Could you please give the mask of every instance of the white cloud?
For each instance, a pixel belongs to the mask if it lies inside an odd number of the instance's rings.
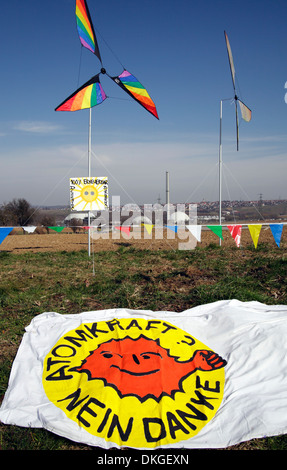
[[[14,125],[14,129],[19,131],[31,133],[44,134],[48,134],[52,133],[57,132],[62,129],[61,126],[55,125],[48,122],[42,121],[20,121]]]

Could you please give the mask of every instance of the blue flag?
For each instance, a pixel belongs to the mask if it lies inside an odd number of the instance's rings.
[[[283,224],[270,224],[270,228],[272,232],[274,239],[278,247],[280,247],[280,244],[283,227]]]
[[[171,230],[175,232],[176,234],[178,230],[178,227],[176,226],[167,225],[166,227]]]
[[[9,234],[13,229],[13,227],[0,227],[0,245],[3,241]]]

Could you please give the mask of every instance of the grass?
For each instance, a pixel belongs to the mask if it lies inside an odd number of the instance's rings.
[[[232,247],[222,247],[212,244],[204,248],[199,247],[192,251],[151,251],[122,246],[116,251],[99,252],[89,258],[86,251],[70,252],[14,254],[0,251],[0,395],[2,399],[7,388],[9,375],[13,361],[26,327],[35,315],[47,311],[69,314],[116,307],[120,308],[180,311],[205,303],[235,298],[242,301],[256,300],[270,305],[287,303],[287,260],[283,250],[261,243],[256,250],[250,245],[243,249]],[[89,449],[89,447],[78,445],[41,429],[29,429],[0,425],[0,450],[54,450]],[[287,450],[287,435],[272,438],[258,439],[232,447],[236,449],[265,450]]]

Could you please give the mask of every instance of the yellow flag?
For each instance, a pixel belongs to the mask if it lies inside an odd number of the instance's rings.
[[[258,241],[260,233],[262,226],[263,225],[254,224],[256,225],[248,225],[248,226],[255,248],[257,248]]]
[[[149,224],[143,224],[143,225],[149,234],[151,233],[154,226],[155,225]]]

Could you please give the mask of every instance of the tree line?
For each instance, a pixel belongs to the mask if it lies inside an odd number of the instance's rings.
[[[19,198],[3,204],[0,208],[0,226],[20,226],[37,225],[41,225],[46,226],[55,224],[55,218],[52,216],[42,215],[34,208],[31,205],[25,198]]]

